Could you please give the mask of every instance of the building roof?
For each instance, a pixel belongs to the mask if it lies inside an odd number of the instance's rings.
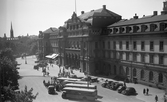
[[[105,17],[116,16],[121,16],[117,14],[104,8],[100,8],[102,9],[92,10],[89,12],[85,12],[87,13],[82,14],[79,16],[78,17],[82,20],[86,20],[92,17],[98,16],[103,17],[101,16]]]
[[[44,31],[43,33],[53,33],[58,32],[58,29],[56,28],[50,27],[50,28]]]
[[[154,17],[154,15],[142,17],[142,18],[135,19],[125,20],[121,20],[109,26],[110,27],[119,26],[130,25],[139,24],[148,23],[160,21],[167,21],[167,14],[165,15],[155,15]]]

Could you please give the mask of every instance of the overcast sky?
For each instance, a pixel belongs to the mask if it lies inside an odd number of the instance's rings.
[[[63,25],[65,21],[71,18],[72,14],[75,10],[75,0],[0,0],[0,34],[1,38],[5,32],[8,38],[10,35],[10,33],[11,21],[12,23],[15,37],[21,35],[27,35],[27,33],[30,35],[38,35],[40,31],[44,31],[50,27],[54,27],[58,28],[58,27]],[[132,18],[136,12],[138,16],[141,17],[144,15],[151,15],[154,11],[158,11],[158,15],[162,11],[163,5],[163,1],[166,1],[164,0],[76,0],[77,15],[81,15],[81,11],[89,12],[87,11],[95,10],[103,7],[101,6],[105,4],[107,9],[116,13],[122,16],[122,18],[128,19]]]

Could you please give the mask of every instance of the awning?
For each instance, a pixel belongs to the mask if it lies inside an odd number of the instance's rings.
[[[59,54],[54,54],[45,56],[47,58],[51,58],[52,59],[56,58]]]

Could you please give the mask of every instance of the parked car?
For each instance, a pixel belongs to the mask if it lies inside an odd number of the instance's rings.
[[[131,87],[126,87],[126,89],[121,92],[122,94],[127,95],[136,95],[136,91],[135,88]]]
[[[115,84],[112,88],[112,90],[116,90],[120,87],[118,86],[123,86],[123,83],[118,83],[120,82],[116,83]]]
[[[107,86],[106,84],[106,88],[110,89],[111,85],[112,87],[113,81],[108,81]]]
[[[49,85],[51,86],[48,86],[48,94],[55,94],[55,89],[53,85]]]
[[[119,86],[118,91],[117,89],[118,93],[120,93],[127,88],[124,86]]]
[[[112,86],[109,88],[113,90],[115,87],[115,85],[119,82],[114,82],[110,85]]]
[[[105,88],[106,88],[107,84],[108,84],[108,80],[105,81],[105,82],[100,85]]]

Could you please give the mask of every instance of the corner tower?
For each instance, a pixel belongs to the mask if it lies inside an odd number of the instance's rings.
[[[163,2],[163,11],[161,11],[161,13],[162,15],[167,14],[167,0]]]

